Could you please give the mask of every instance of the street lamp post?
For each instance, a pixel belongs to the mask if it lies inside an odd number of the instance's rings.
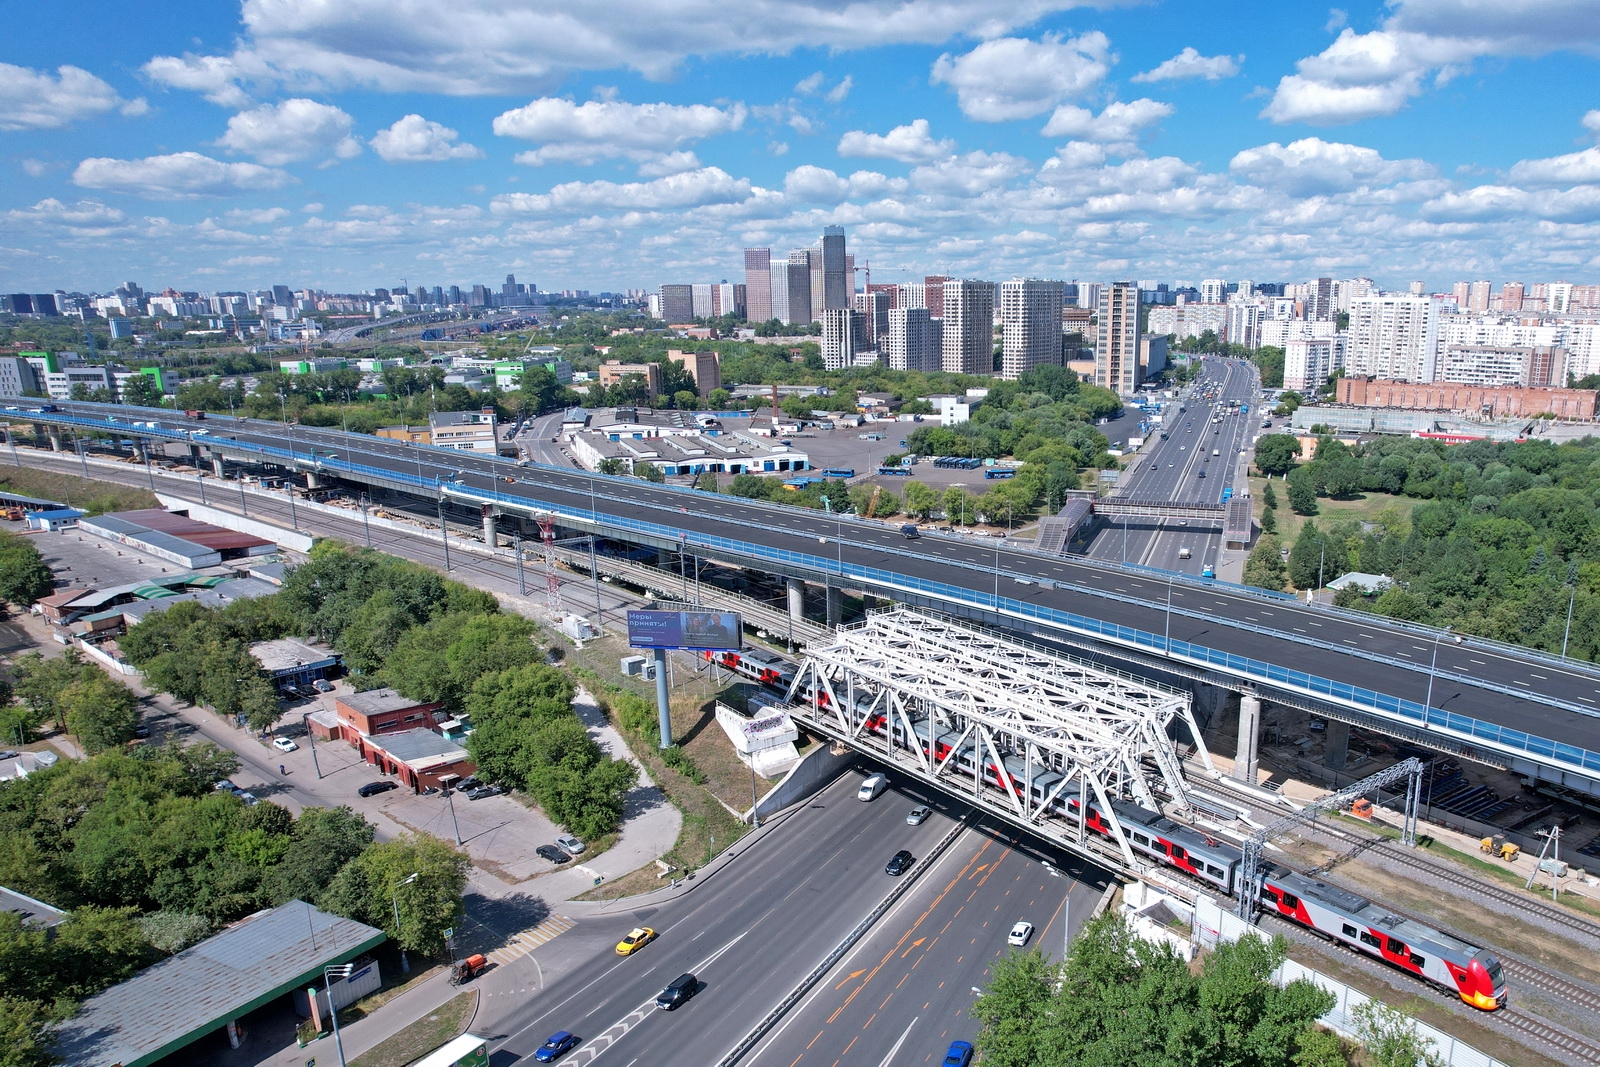
[[[343,980],[348,978],[354,969],[354,964],[324,966],[323,971],[328,999],[328,1004],[340,1067],[345,1067],[346,1063],[337,1019],[338,1011],[333,1004],[331,993],[331,976],[336,975]]]
[[[303,713],[303,726],[305,729],[308,742],[314,765],[314,769],[319,780],[323,777],[321,772],[316,750],[314,735],[310,729],[309,724],[309,712]]]
[[[1443,630],[1436,634],[1430,665],[1430,671],[1425,708],[1432,709],[1432,695],[1436,672],[1438,648],[1442,637],[1450,633],[1452,626],[1446,626]]]
[[[89,476],[86,462],[86,458],[82,438],[75,436],[75,444],[80,460],[83,477],[87,480]]]
[[[1562,651],[1563,660],[1567,656],[1569,636],[1575,603],[1576,586],[1574,581],[1569,580],[1569,605],[1564,632]]]
[[[1168,586],[1166,604],[1164,641],[1165,645],[1165,653],[1170,656],[1171,648],[1170,628],[1171,614],[1172,586],[1172,580],[1169,574],[1168,581]]]
[[[417,873],[413,873],[393,888],[391,896],[394,912],[396,941],[400,942],[400,920],[398,908],[398,888],[411,884],[416,881],[419,876]],[[409,973],[410,969],[406,951],[402,942],[400,956],[402,973]]]
[[[441,528],[441,536],[443,548],[444,563],[447,574],[451,569],[448,542],[448,533],[445,516],[443,491],[441,487],[437,503],[438,516]]]
[[[514,552],[519,590],[519,594],[525,597],[527,593],[525,578],[521,535],[518,531],[514,536]]]
[[[207,503],[205,492],[203,477],[201,472],[197,471],[196,477],[203,506]]]
[[[368,500],[366,494],[361,494],[360,499],[360,505],[363,523],[365,544],[367,548],[371,548],[370,526],[368,508]]]

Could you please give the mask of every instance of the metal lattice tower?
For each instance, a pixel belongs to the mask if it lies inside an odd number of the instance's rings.
[[[553,519],[539,517],[538,522],[544,547],[543,551],[547,592],[547,608],[552,616],[561,615],[561,608],[559,578],[556,566],[555,539],[555,524]]]
[[[786,698],[820,731],[928,781],[960,793],[1004,817],[1081,850],[1087,847],[1082,827],[1061,820],[1056,801],[1077,794],[1104,812],[1125,863],[1139,868],[1109,802],[1129,797],[1148,809],[1159,810],[1152,784],[1171,798],[1173,807],[1189,810],[1188,795],[1167,730],[1175,722],[1184,723],[1198,744],[1200,731],[1192,716],[1189,695],[910,609],[900,608],[872,615],[862,624],[839,630],[830,644],[810,646]],[[1006,756],[1022,763],[1020,772],[1008,771],[1009,789],[983,785],[976,765],[1005,766]],[[958,771],[955,757],[963,751],[977,752],[972,771]],[[942,736],[951,749],[941,754],[934,741]],[[896,743],[896,733],[921,744]],[[1045,793],[1035,797],[1036,779]]]

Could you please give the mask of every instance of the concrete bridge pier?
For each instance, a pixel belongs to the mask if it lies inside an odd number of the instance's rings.
[[[309,471],[306,474],[306,484],[308,490],[314,490],[322,488],[322,483],[317,472]]]
[[[141,463],[145,463],[149,462],[149,456],[147,443],[141,439],[135,439],[132,446],[135,459]]]
[[[499,545],[495,510],[492,505],[481,505],[481,517],[484,543],[491,548],[495,548]]]
[[[53,451],[60,452],[64,451],[64,446],[62,436],[59,428],[52,426],[47,428],[48,437]]]
[[[1240,705],[1236,754],[1233,775],[1235,779],[1253,785],[1257,784],[1259,734],[1260,736],[1261,700],[1252,693],[1242,693],[1240,699]]]
[[[211,463],[214,475],[219,480],[225,478],[225,471],[223,458],[219,455],[213,455],[211,458]]]
[[[827,625],[831,628],[837,628],[842,621],[843,603],[843,590],[829,583],[826,590],[826,617]]]
[[[804,607],[804,599],[805,583],[799,578],[788,578],[787,583],[787,597],[789,618],[794,622],[801,623],[805,622]]]
[[[1325,731],[1324,766],[1337,771],[1346,768],[1351,726],[1347,723],[1329,719]]]

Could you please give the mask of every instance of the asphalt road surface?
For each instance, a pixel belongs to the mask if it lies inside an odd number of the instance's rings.
[[[1203,372],[1187,395],[1166,405],[1162,424],[1150,430],[1157,439],[1150,452],[1135,457],[1132,471],[1117,495],[1127,499],[1179,503],[1219,504],[1226,486],[1242,494],[1247,487],[1238,480],[1240,451],[1249,449],[1260,422],[1254,372],[1242,360],[1204,360]],[[1106,521],[1092,542],[1087,553],[1091,558],[1198,575],[1207,567],[1218,569],[1223,548],[1221,522],[1204,520],[1136,519]],[[1246,415],[1227,410],[1229,400],[1250,406]],[[1216,399],[1203,398],[1209,389],[1216,389]],[[1181,549],[1190,548],[1190,559],[1181,558]]]
[[[932,534],[907,542],[898,527],[554,467],[517,467],[509,462],[334,431],[212,417],[195,445],[225,444],[227,438],[296,451],[304,462],[339,460],[453,485],[453,491],[488,490],[537,506],[592,513],[602,525],[613,515],[668,526],[688,539],[719,537],[810,556],[816,571],[826,570],[829,559],[993,594],[1002,590],[1012,601],[1084,615],[1253,659],[1284,664],[1323,678],[1345,681],[1420,703],[1431,694],[1434,707],[1600,752],[1600,675],[1591,666],[1532,659],[1516,649],[1470,641],[1463,644],[1391,625],[1374,617],[1355,617],[1209,584],[1182,584],[1092,561],[1042,558],[1037,554]],[[62,403],[63,412],[103,422],[109,415],[122,433],[138,432],[124,421],[146,416],[174,430],[195,430],[197,425],[174,414],[109,405]],[[1567,708],[1509,694],[1522,692],[1567,703]],[[1493,683],[1509,693],[1478,685],[1479,679]],[[38,402],[16,397],[17,406]]]

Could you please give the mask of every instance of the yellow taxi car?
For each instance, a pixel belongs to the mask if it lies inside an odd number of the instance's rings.
[[[627,956],[654,940],[657,935],[653,929],[648,927],[639,927],[632,930],[617,944],[616,949],[617,954]]]

